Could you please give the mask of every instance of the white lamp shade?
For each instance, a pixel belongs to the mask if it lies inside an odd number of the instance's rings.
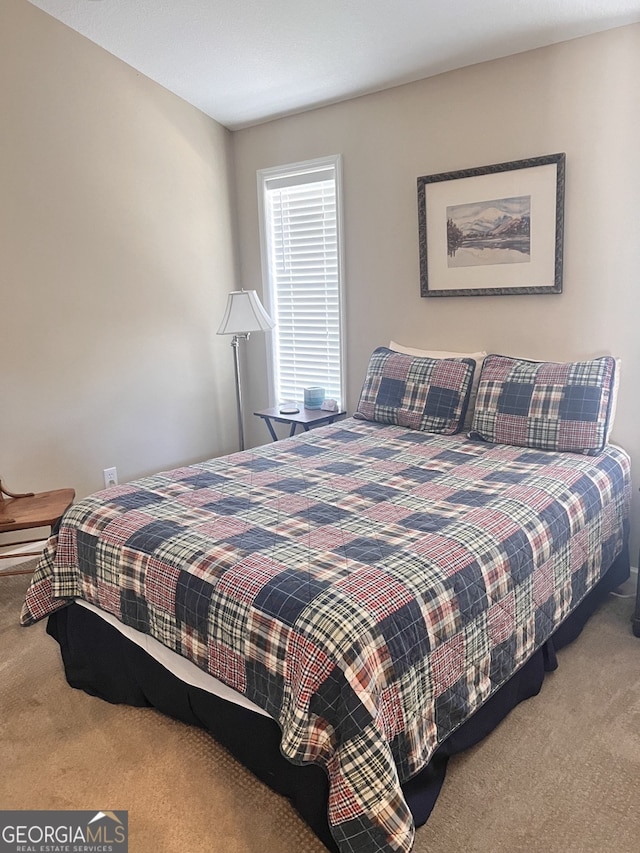
[[[240,334],[255,331],[265,331],[272,329],[275,325],[261,303],[255,290],[229,292],[225,313],[217,334],[221,335],[230,334]]]

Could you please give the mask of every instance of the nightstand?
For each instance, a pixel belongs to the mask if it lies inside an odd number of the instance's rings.
[[[330,411],[319,409],[305,409],[301,404],[299,412],[291,414],[285,414],[280,411],[280,407],[274,407],[254,412],[255,416],[262,418],[266,424],[273,441],[277,441],[278,437],[272,423],[283,423],[290,424],[290,437],[295,434],[297,426],[301,425],[306,432],[313,426],[318,426],[332,423],[338,418],[346,416],[346,411]]]

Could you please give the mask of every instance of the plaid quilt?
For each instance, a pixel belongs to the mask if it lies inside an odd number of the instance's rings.
[[[79,596],[166,645],[242,693],[271,714],[282,728],[282,752],[294,763],[317,762],[326,769],[330,782],[329,821],[341,852],[410,851],[415,826],[399,785],[424,767],[437,746],[468,717],[541,645],[601,576],[624,546],[630,498],[629,456],[612,445],[595,457],[495,445],[349,419],[287,440],[149,477],[93,495],[71,507],[41,560],[26,597],[21,622],[28,625]]]

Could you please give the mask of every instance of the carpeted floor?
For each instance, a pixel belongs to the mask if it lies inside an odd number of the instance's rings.
[[[16,623],[28,577],[0,578],[0,809],[128,809],[131,853],[321,853],[325,849],[286,802],[257,781],[201,731],[173,721],[151,710],[109,705],[66,685],[56,642],[46,635],[44,622],[25,630]],[[480,745],[452,761],[440,799],[427,825],[418,830],[414,853],[634,853],[640,850],[640,640],[633,637],[629,623],[634,601],[610,597],[588,624],[580,639],[559,654],[560,669],[547,677],[540,695],[522,704]]]

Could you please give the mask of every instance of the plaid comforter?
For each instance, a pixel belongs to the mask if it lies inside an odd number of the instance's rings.
[[[67,511],[58,535],[50,540],[27,594],[21,620],[28,625],[79,596],[166,645],[242,693],[271,714],[282,728],[282,751],[294,763],[317,762],[326,768],[330,781],[329,820],[341,851],[409,851],[415,826],[399,785],[424,766],[437,746],[490,696],[549,636],[601,576],[623,547],[630,497],[630,464],[624,451],[611,446],[595,457],[493,445],[349,419],[284,441],[153,476],[87,497]]]

